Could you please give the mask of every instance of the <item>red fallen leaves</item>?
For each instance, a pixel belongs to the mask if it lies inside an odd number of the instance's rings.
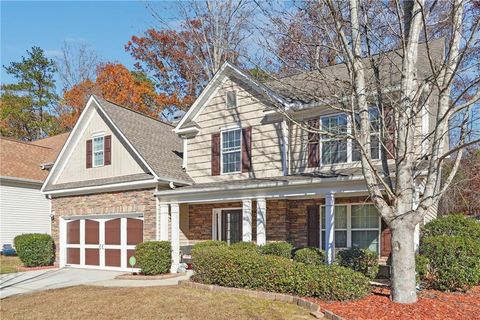
[[[314,301],[322,307],[346,319],[412,319],[425,320],[480,319],[480,286],[472,288],[468,293],[447,293],[431,290],[424,291],[420,292],[418,302],[412,305],[405,305],[394,303],[389,299],[389,289],[375,289],[371,295],[357,301],[341,302],[326,302],[321,300],[309,298],[309,300]]]

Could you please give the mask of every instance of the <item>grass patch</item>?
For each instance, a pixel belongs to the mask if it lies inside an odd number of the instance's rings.
[[[129,319],[214,319],[240,319],[311,319],[308,311],[291,304],[248,297],[239,295],[205,291],[199,289],[178,287],[113,288],[109,288],[89,286],[78,286],[67,288],[50,290],[26,295],[10,297],[3,300],[0,307],[2,320],[15,319]]]
[[[17,266],[21,266],[22,264],[20,260],[17,256],[7,256],[1,255],[0,258],[0,274],[12,273],[17,271],[16,268]]]

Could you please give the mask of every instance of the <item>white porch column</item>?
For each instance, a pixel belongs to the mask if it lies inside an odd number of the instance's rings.
[[[159,208],[159,223],[158,227],[159,231],[159,240],[162,241],[168,241],[168,228],[169,216],[168,218],[169,210],[169,205],[164,203],[160,203]]]
[[[334,194],[330,193],[326,195],[325,200],[325,248],[326,260],[327,264],[332,264],[334,260]]]
[[[179,207],[179,203],[173,203],[170,205],[171,211],[171,235],[172,257],[172,263],[170,273],[176,273],[180,263],[180,238]]]
[[[251,242],[252,240],[252,200],[250,199],[244,199],[242,202],[242,241],[247,242]]]
[[[256,222],[257,228],[256,233],[257,231],[257,245],[262,245],[266,244],[266,199],[264,198],[258,198],[256,199],[257,203],[257,217]]]

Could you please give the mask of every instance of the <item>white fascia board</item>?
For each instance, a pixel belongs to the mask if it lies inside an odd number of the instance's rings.
[[[118,183],[96,186],[83,187],[66,189],[59,190],[45,191],[42,190],[42,194],[49,195],[74,195],[90,193],[95,193],[113,191],[124,190],[128,190],[138,188],[147,187],[151,186],[152,188],[157,186],[160,183],[155,179],[150,179],[152,180],[147,180],[127,182]]]
[[[116,131],[127,144],[134,152],[137,156],[147,168],[154,177],[158,180],[161,179],[145,160],[131,143],[123,133],[117,126],[109,116],[103,109],[99,103],[94,99],[95,103],[97,104],[98,108],[108,120],[114,128]]]
[[[91,107],[92,103],[94,100],[92,95],[87,102],[86,106],[82,112],[67,140],[64,144],[56,160],[45,181],[42,186],[41,190],[42,192],[56,171],[62,160],[66,151],[72,140],[77,139],[77,132],[83,128],[81,128],[85,118],[88,111]]]
[[[363,180],[358,183],[340,184],[336,186],[330,185],[327,186],[323,184],[313,185],[291,186],[280,188],[271,188],[245,189],[218,191],[213,192],[176,195],[159,195],[162,193],[157,191],[156,195],[162,203],[197,203],[224,202],[241,201],[247,199],[263,198],[267,199],[292,199],[315,198],[321,198],[330,193],[333,193],[338,196],[352,196],[369,193]]]
[[[42,180],[38,180],[25,178],[14,177],[8,176],[0,176],[0,182],[12,182],[24,184],[33,185],[40,185],[40,187],[43,183],[43,181]]]

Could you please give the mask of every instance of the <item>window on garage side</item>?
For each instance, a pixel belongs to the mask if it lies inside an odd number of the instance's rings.
[[[103,166],[104,164],[104,136],[97,136],[93,138],[93,166],[96,167]]]

